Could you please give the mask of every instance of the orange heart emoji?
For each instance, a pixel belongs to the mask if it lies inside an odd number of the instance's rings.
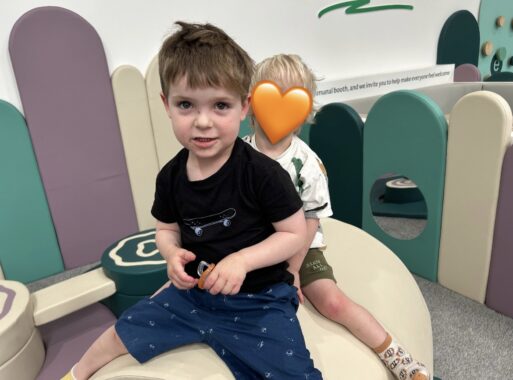
[[[293,131],[297,129],[305,120],[311,111],[312,107],[312,97],[309,91],[302,87],[292,87],[282,94],[279,87],[273,81],[261,81],[253,88],[251,102],[253,112],[259,124],[272,144],[276,143]]]

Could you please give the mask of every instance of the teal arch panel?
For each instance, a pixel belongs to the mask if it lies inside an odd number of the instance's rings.
[[[363,122],[358,113],[348,105],[341,103],[332,103],[321,108],[315,117],[314,123],[310,130],[310,147],[316,152],[323,162],[328,174],[328,181],[334,218],[358,227],[362,227],[362,216],[363,144]]]
[[[426,96],[412,91],[397,91],[384,96],[377,101],[368,115],[364,128],[363,181],[363,229],[387,245],[400,258],[410,271],[432,281],[437,280],[444,184],[447,140],[447,122],[439,106]],[[417,184],[425,199],[427,207],[427,224],[421,234],[412,240],[401,240],[393,238],[382,230],[374,220],[370,206],[371,190],[374,182],[387,173],[396,173],[407,177]]]
[[[513,29],[512,25],[513,15],[513,1],[481,0],[479,11],[478,21],[480,33],[481,45],[490,41],[493,45],[493,50],[491,54],[487,56],[480,51],[478,67],[481,72],[481,77],[485,79],[494,74],[501,72],[513,72],[513,66],[511,65],[513,56]],[[504,25],[501,27],[497,26],[496,21],[499,16],[504,16]],[[499,55],[503,59],[497,59],[497,55]],[[510,78],[501,80],[512,80]]]
[[[473,14],[466,10],[462,10],[454,13],[448,18],[443,27],[439,37],[437,52],[437,64],[455,64],[455,67],[464,64],[478,65],[480,36],[478,23]]]
[[[27,283],[61,272],[64,268],[53,224],[25,120],[18,110],[10,104],[0,100],[0,211],[0,240],[2,244],[0,251],[0,263],[6,279]]]
[[[308,145],[310,145],[310,138],[311,124],[307,123],[304,123],[301,127],[301,128],[300,132],[298,136]]]

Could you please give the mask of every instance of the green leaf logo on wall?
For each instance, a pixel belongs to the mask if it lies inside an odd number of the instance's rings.
[[[370,12],[386,10],[397,9],[413,10],[413,6],[396,4],[392,5],[386,5],[374,6],[362,8],[370,3],[370,0],[352,0],[354,1],[349,1],[332,5],[325,8],[320,11],[318,15],[318,18],[322,17],[325,14],[334,10],[347,7],[345,13],[350,14]]]

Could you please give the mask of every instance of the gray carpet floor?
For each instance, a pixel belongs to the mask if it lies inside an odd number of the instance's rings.
[[[414,276],[423,294],[431,314],[434,350],[434,361],[435,375],[443,380],[513,380],[513,319],[495,312],[484,305],[465,297],[438,284]]]

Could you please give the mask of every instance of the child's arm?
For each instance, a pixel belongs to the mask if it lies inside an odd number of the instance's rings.
[[[306,232],[304,244],[303,248],[296,254],[288,260],[289,266],[289,271],[295,275],[299,272],[301,266],[313,240],[318,229],[319,223],[319,218],[306,218]]]
[[[162,256],[167,262],[167,268],[168,276],[171,280],[174,286],[180,289],[189,289],[195,286],[198,280],[190,276],[185,271],[185,264],[195,259],[195,254],[182,248],[181,249],[180,229],[177,223],[172,223],[170,224],[157,221],[156,232],[156,244]]]
[[[247,273],[257,269],[270,266],[287,260],[303,248],[304,244],[304,237],[306,233],[306,224],[304,214],[302,208],[297,212],[283,220],[273,223],[273,226],[276,232],[271,235],[266,239],[254,245],[233,253],[227,256],[218,263],[205,282],[204,287],[212,294],[234,294],[238,293]]]
[[[294,278],[294,286],[296,286],[298,290],[298,297],[300,302],[304,304],[304,298],[301,289],[300,279],[299,272],[302,264],[311,245],[319,226],[319,218],[306,218],[306,229],[305,244],[301,250],[291,258],[288,260],[289,266],[288,271],[293,274]]]

